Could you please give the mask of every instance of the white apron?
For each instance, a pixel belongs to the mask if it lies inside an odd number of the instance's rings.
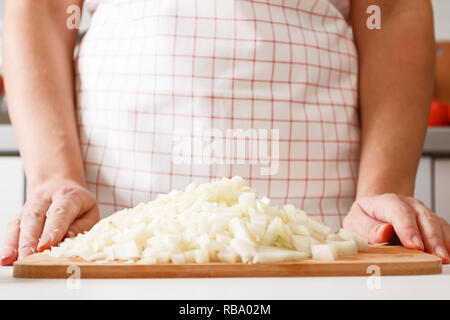
[[[77,115],[87,183],[99,203],[102,217],[122,208],[131,207],[174,189],[182,189],[192,181],[202,183],[225,176],[241,176],[262,195],[268,196],[274,204],[291,203],[325,222],[335,229],[339,227],[354,198],[356,189],[360,142],[357,102],[357,54],[348,21],[349,0],[99,0],[87,0],[86,5],[95,10],[89,30],[82,42],[76,64]]]

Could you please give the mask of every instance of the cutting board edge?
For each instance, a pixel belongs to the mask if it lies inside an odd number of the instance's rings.
[[[370,261],[352,265],[327,263],[317,264],[268,264],[242,265],[238,266],[231,264],[199,265],[86,265],[79,265],[79,275],[81,279],[90,279],[94,278],[105,279],[115,278],[119,279],[130,278],[210,278],[247,277],[299,277],[332,276],[369,276],[373,273],[368,272],[368,267],[374,265],[380,267],[380,276],[413,275],[436,274],[442,273],[442,261],[438,260],[422,261],[419,267],[414,261],[401,263],[391,263]],[[62,279],[72,276],[68,269],[72,264],[62,265],[55,265],[50,268],[46,265],[35,265],[15,264],[13,276],[17,278],[42,279]]]

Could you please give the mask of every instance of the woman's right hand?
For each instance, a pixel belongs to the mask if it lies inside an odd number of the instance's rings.
[[[83,161],[75,111],[74,61],[73,57],[79,29],[67,27],[68,16],[67,8],[76,6],[81,9],[84,0],[35,1],[31,0],[5,0],[3,28],[3,71],[7,95],[8,111],[17,138],[30,192],[30,196],[18,217],[8,225],[6,235],[0,255],[2,265],[10,265],[17,259],[56,245],[65,237],[90,229],[98,220],[98,207],[95,199],[85,187]]]
[[[72,237],[79,233],[89,230],[94,225],[99,221],[99,210],[96,200],[93,196],[86,188],[75,182],[71,181],[64,181],[62,182],[52,182],[42,185],[30,195],[19,215],[8,224],[1,252],[1,266],[10,265],[17,260],[37,252],[45,250],[56,245],[66,237]]]

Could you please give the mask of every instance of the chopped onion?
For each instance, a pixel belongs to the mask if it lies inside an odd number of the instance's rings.
[[[365,238],[358,234],[346,229],[340,229],[339,233],[338,234],[342,239],[347,240],[353,240],[355,241],[359,251],[367,251],[368,249],[368,242]]]
[[[311,248],[312,255],[313,259],[318,260],[336,260],[338,256],[338,252],[336,247],[332,244],[318,244],[316,245],[312,245]]]
[[[177,264],[190,263],[202,264],[212,262],[274,263],[290,260],[299,260],[311,257],[320,260],[336,260],[339,254],[353,254],[360,250],[367,250],[367,241],[362,237],[344,229],[337,235],[327,226],[319,221],[309,218],[306,213],[289,204],[282,207],[271,206],[268,198],[258,198],[255,191],[248,187],[242,177],[235,177],[231,179],[226,178],[197,186],[193,184],[188,185],[184,192],[173,191],[145,204],[140,204],[134,208],[119,211],[97,223],[91,230],[72,239],[67,239],[57,247],[50,249],[50,256],[68,258],[77,257],[98,262],[112,260],[120,260],[142,264],[171,263]]]

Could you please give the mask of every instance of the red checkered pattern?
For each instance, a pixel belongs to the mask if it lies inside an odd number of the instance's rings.
[[[88,185],[99,201],[102,217],[124,207],[131,207],[174,189],[182,189],[192,181],[202,183],[224,176],[242,176],[262,195],[269,197],[273,203],[291,203],[336,228],[340,225],[354,198],[357,180],[360,140],[357,103],[357,54],[349,25],[342,12],[348,12],[349,1],[328,0],[99,0],[88,32],[82,42],[77,60],[77,111],[83,157]],[[207,162],[202,150],[194,147],[190,155],[191,163],[178,164],[173,161],[174,149],[180,140],[188,138],[196,146],[206,130],[248,129],[279,129],[279,171],[272,175],[262,175],[260,169],[268,164],[254,163],[249,155],[218,155],[211,150],[209,160],[243,160],[245,164]]]

